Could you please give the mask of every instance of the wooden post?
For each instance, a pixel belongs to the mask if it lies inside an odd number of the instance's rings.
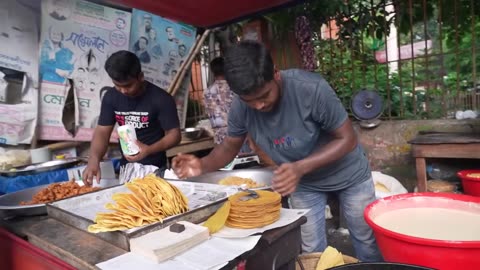
[[[197,40],[195,44],[192,48],[186,60],[180,68],[180,72],[176,74],[176,75],[169,88],[167,92],[174,96],[180,87],[183,80],[187,71],[189,70],[194,59],[201,49],[205,40],[209,35],[211,31],[212,30],[205,30],[205,31],[200,38],[197,38]]]

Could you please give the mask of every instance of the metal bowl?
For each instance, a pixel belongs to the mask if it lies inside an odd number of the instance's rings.
[[[13,169],[7,170],[0,170],[0,175],[4,176],[13,177],[20,175],[27,175],[39,173],[49,171],[60,169],[64,169],[73,167],[82,161],[80,158],[68,158],[70,159],[58,160],[54,160],[41,163],[34,164],[26,166],[17,167]]]
[[[181,131],[182,139],[191,140],[195,140],[201,138],[204,134],[204,129],[202,128],[186,128]]]
[[[182,181],[198,182],[203,183],[218,184],[219,181],[227,177],[234,176],[245,178],[249,178],[258,183],[264,186],[250,189],[253,190],[260,190],[271,189],[273,175],[273,171],[268,168],[251,168],[249,169],[242,169],[226,171],[217,171],[198,176],[185,179]]]
[[[25,216],[29,216],[46,214],[46,204],[20,205],[21,201],[30,201],[35,194],[41,190],[45,188],[51,184],[47,184],[21,190],[16,192],[10,193],[0,196],[0,217]],[[119,185],[119,179],[102,179],[98,185],[95,180],[94,182],[93,187],[99,187],[104,188]],[[84,186],[82,181],[76,181],[80,186]]]

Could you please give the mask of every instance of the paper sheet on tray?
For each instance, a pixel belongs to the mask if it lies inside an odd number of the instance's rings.
[[[132,269],[153,270],[214,270],[222,268],[230,261],[255,247],[261,236],[250,236],[250,237],[238,239],[229,239],[214,237],[169,260],[158,264],[137,254],[130,252],[107,261],[95,265],[103,270],[128,270]]]
[[[249,229],[240,229],[232,228],[224,226],[220,231],[213,235],[217,237],[228,238],[241,238],[250,236],[257,233],[262,233],[268,230],[285,226],[291,224],[310,211],[310,209],[289,209],[281,208],[280,219],[273,223],[269,225],[265,226],[261,228]]]

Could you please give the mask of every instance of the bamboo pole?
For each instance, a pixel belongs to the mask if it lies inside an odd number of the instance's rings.
[[[169,87],[168,92],[169,93],[173,96],[174,96],[180,87],[182,83],[186,73],[190,68],[193,61],[195,57],[200,51],[206,38],[208,37],[211,31],[209,29],[204,32],[200,38],[197,38],[197,40],[195,44],[191,50],[186,60],[180,68],[180,72],[178,73],[177,73]]]

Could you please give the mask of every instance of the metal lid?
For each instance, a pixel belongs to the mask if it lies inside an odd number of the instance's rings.
[[[378,118],[382,114],[383,110],[383,101],[379,94],[375,91],[369,90],[361,90],[354,95],[351,102],[351,110],[354,116],[359,120],[370,120]]]

